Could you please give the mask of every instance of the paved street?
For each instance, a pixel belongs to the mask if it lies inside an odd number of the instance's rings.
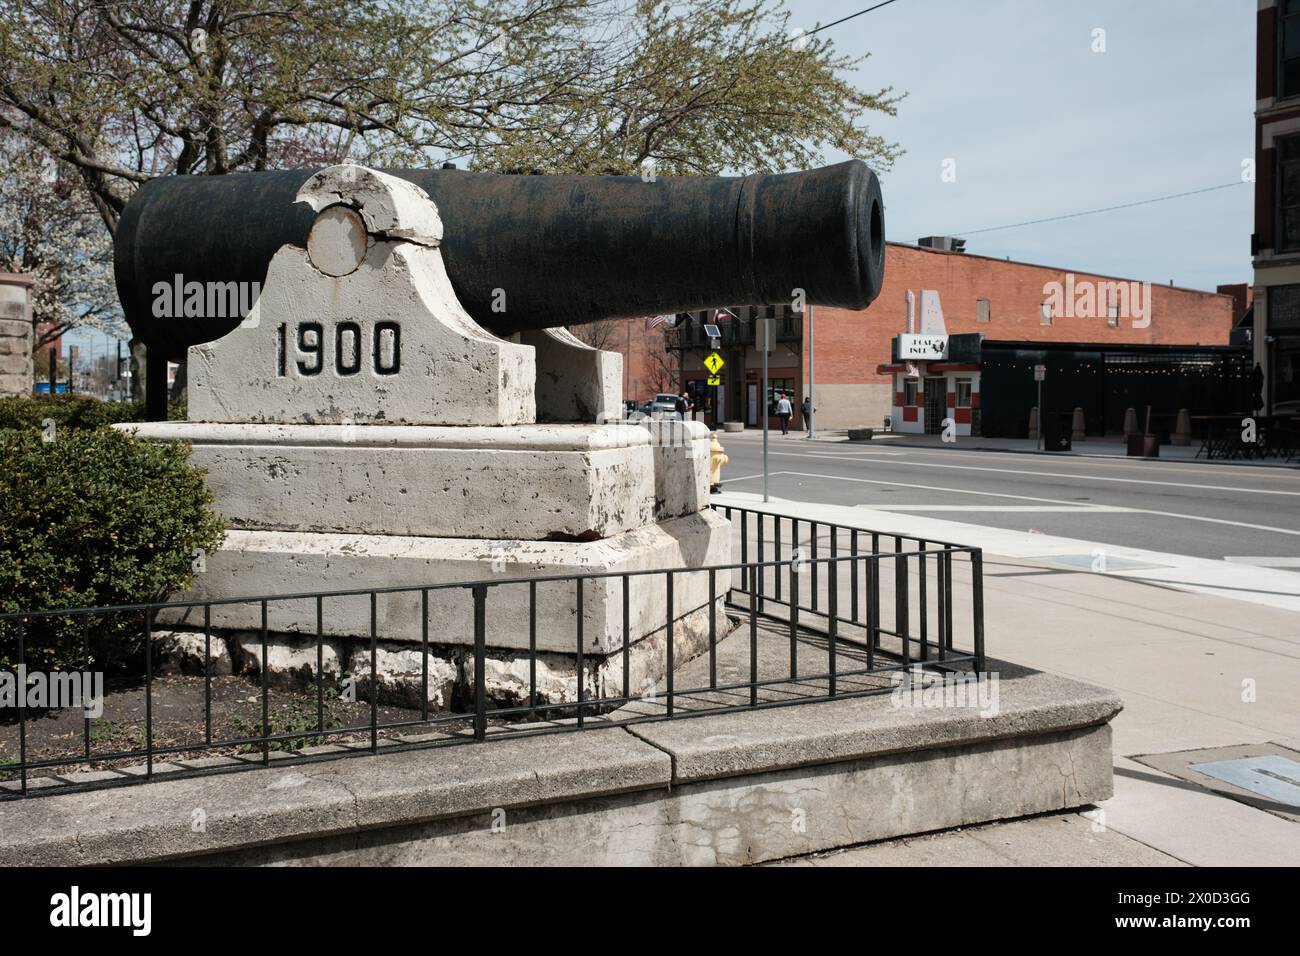
[[[1068,491],[1101,471],[1093,461],[936,450],[919,453],[898,449],[899,484],[860,486],[842,479],[788,474],[775,478],[773,502],[765,507],[749,489],[761,482],[734,482],[714,501],[733,506],[761,508],[815,521],[926,535],[983,547],[986,643],[992,657],[1102,686],[1120,695],[1125,707],[1112,723],[1116,794],[1095,809],[897,841],[794,862],[822,865],[926,864],[938,859],[985,864],[1041,862],[1059,865],[1292,865],[1300,856],[1300,833],[1292,800],[1251,802],[1249,793],[1215,791],[1211,777],[1187,769],[1190,763],[1271,754],[1293,761],[1300,750],[1300,715],[1295,706],[1295,688],[1300,680],[1300,576],[1291,570],[1245,567],[1121,546],[1115,553],[1148,555],[1147,570],[1092,574],[1088,562],[1061,562],[1057,542],[1072,556],[1081,551],[1081,541],[1018,531],[1013,523],[1068,515],[1047,513],[893,512],[855,505],[889,487],[919,495],[916,484],[957,487],[958,481],[912,480],[930,463],[1055,472],[1075,477],[1049,479]],[[790,471],[827,474],[825,454],[836,474],[885,481],[884,467],[792,442]],[[744,438],[729,442],[728,454],[747,462],[755,454]],[[1294,503],[1264,512],[1266,520],[1295,522]],[[1207,465],[1196,468],[1214,483],[1214,474],[1237,475],[1240,469]],[[1222,505],[1203,490],[1186,500],[1207,509]],[[1007,531],[970,523],[972,515],[1013,524]],[[1218,525],[1190,521],[1211,542]],[[811,503],[818,495],[841,494],[846,502]],[[1022,477],[1003,493],[1028,495]],[[1165,465],[1139,464],[1144,481]],[[1159,520],[1159,516],[1131,513],[1133,523]],[[957,619],[966,614],[959,585]],[[1250,544],[1260,548],[1263,531]]]
[[[773,497],[827,504],[849,505],[987,527],[1079,539],[1098,543],[1300,572],[1300,469],[1178,461],[1149,461],[964,450],[960,442],[951,448],[919,448],[879,439],[868,445],[802,440],[801,434],[782,437],[778,431],[770,435],[770,492]],[[719,435],[731,460],[724,470],[725,491],[762,494],[762,432],[750,431]]]

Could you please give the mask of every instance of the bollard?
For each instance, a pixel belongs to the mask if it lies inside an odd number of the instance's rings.
[[[1129,407],[1125,413],[1123,427],[1123,436],[1126,442],[1133,436],[1139,434],[1137,425],[1136,412],[1135,408]]]
[[[1178,446],[1186,446],[1190,444],[1191,440],[1190,414],[1188,409],[1183,408],[1178,411],[1174,432],[1171,436],[1171,444]]]
[[[1086,421],[1084,411],[1081,407],[1076,407],[1073,412],[1072,429],[1072,442],[1081,442],[1086,440]]]

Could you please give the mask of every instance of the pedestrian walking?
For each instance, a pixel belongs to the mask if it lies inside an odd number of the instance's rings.
[[[814,410],[815,410],[810,397],[805,397],[802,406],[802,410],[805,426],[808,431],[808,437],[812,437],[812,421]]]
[[[788,436],[789,432],[789,423],[792,413],[792,405],[788,396],[783,393],[779,393],[776,409],[777,416],[781,423],[782,434]]]

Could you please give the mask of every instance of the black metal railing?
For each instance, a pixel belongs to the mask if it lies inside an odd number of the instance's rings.
[[[940,671],[985,671],[981,550],[946,542],[813,521],[753,509],[714,505],[730,522],[739,562],[698,567],[481,580],[420,585],[0,614],[0,660],[10,660],[15,680],[33,661],[32,634],[92,621],[139,615],[139,678],[118,696],[143,695],[134,746],[96,748],[99,738],[86,715],[66,752],[32,752],[32,722],[59,716],[17,700],[16,716],[0,716],[0,799],[151,780],[160,773],[191,775],[269,764],[275,759],[309,760],[631,724],[890,692],[893,674],[917,665]],[[170,727],[160,736],[154,703],[159,683],[159,621],[202,642],[201,694],[188,735]],[[261,720],[236,734],[214,726],[214,641],[231,630],[250,636],[259,676],[256,699]],[[422,651],[418,706],[381,705],[378,653],[381,640]],[[287,695],[270,673],[270,646],[287,635],[315,652],[311,681],[286,696],[297,723],[277,729],[271,702]],[[351,710],[336,719],[326,701],[346,680],[341,660],[330,676],[325,649],[359,633],[354,681],[368,679],[368,700],[350,700]],[[488,656],[527,661],[527,688],[515,704],[489,707]],[[440,710],[430,706],[431,648],[460,648],[465,680]],[[543,691],[539,663],[572,654],[574,693]],[[675,657],[692,627],[697,635],[695,659],[679,671]],[[606,634],[587,639],[589,601],[603,602],[590,617],[609,626]],[[639,688],[633,678],[633,657],[642,671],[656,676]],[[556,641],[570,627],[567,649]],[[664,634],[661,657],[652,638]]]

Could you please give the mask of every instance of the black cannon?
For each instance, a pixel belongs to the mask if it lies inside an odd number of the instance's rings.
[[[444,225],[442,253],[457,298],[480,324],[498,334],[642,315],[669,313],[740,304],[788,303],[798,287],[809,304],[863,309],[879,294],[884,272],[884,222],[879,182],[864,162],[852,161],[806,172],[740,177],[524,176],[441,169],[388,171],[423,188],[437,205]],[[155,285],[174,281],[262,283],[274,253],[285,243],[304,244],[315,213],[294,198],[314,169],[207,176],[162,177],[142,185],[122,213],[115,239],[115,278],[127,322],[150,350],[151,365],[163,357],[179,360],[186,347],[219,339],[238,325],[239,316],[155,317]],[[495,290],[506,291],[506,311],[492,309]]]

